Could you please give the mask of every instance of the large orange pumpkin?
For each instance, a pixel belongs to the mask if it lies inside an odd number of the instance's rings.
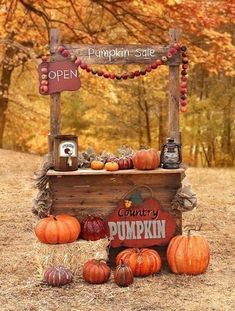
[[[210,253],[208,243],[205,237],[197,235],[191,235],[189,232],[188,235],[183,235],[175,236],[170,242],[168,246],[167,253],[167,260],[171,271],[177,274],[184,274],[195,275],[200,274],[205,272],[208,266],[210,258]]]
[[[131,269],[135,277],[136,276],[147,276],[156,273],[160,271],[162,265],[160,256],[159,255],[155,250],[146,248],[139,249],[137,248],[130,248],[124,250],[117,255],[116,260],[116,265],[120,265],[122,261],[128,265]]]
[[[133,157],[133,163],[135,168],[141,170],[151,170],[155,169],[159,166],[160,162],[160,160],[158,152],[154,149],[147,149],[149,150],[144,149],[136,152]]]
[[[111,271],[111,269],[109,268],[104,260],[100,260],[92,259],[86,262],[83,267],[83,279],[87,282],[93,284],[101,284],[107,282],[110,277]]]
[[[45,218],[41,219],[35,228],[35,233],[39,240],[43,243],[51,244],[64,243],[68,243],[77,240],[81,230],[80,222],[75,217],[67,215],[59,215],[57,216],[49,216]]]

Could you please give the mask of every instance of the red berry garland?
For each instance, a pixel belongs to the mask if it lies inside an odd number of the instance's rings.
[[[179,52],[181,52],[182,60],[180,83],[180,108],[181,112],[185,112],[187,109],[187,75],[188,63],[189,63],[187,55],[187,50],[186,46],[182,45],[179,43],[174,43],[169,49],[166,55],[162,55],[161,59],[157,59],[143,70],[135,70],[137,71],[121,74],[116,74],[109,72],[105,72],[102,70],[97,70],[91,67],[80,59],[80,58],[73,54],[71,55],[69,51],[63,46],[59,46],[56,51],[64,57],[70,57],[72,61],[74,61],[77,66],[91,74],[113,80],[122,80],[133,79],[140,76],[145,75],[156,69],[161,65],[165,63],[175,55]],[[47,85],[40,85],[44,88],[47,88]]]

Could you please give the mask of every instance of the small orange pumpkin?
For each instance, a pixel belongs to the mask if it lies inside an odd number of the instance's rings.
[[[105,165],[105,170],[110,171],[115,171],[119,170],[119,166],[118,163],[114,162],[107,162]]]
[[[140,249],[136,248],[130,248],[124,250],[117,255],[116,259],[116,263],[117,265],[121,263],[121,261],[122,261],[128,265],[131,269],[135,277],[136,276],[147,276],[156,273],[160,271],[162,265],[160,256],[159,255],[156,250],[145,248]]]
[[[180,274],[197,275],[205,272],[208,266],[210,258],[210,253],[208,243],[204,236],[196,235],[191,235],[190,230],[188,235],[182,235],[176,236],[172,238],[168,246],[167,251],[167,260],[170,268],[173,273]]]
[[[101,161],[95,160],[91,162],[91,169],[98,170],[102,170],[104,167],[104,163]]]
[[[83,279],[87,282],[93,284],[101,284],[106,282],[109,280],[111,272],[111,269],[109,268],[104,260],[100,260],[92,259],[86,262],[83,267]]]
[[[58,244],[74,242],[78,237],[81,231],[81,227],[79,221],[75,217],[67,215],[62,215],[52,216],[52,215],[45,218],[41,219],[38,223],[35,228],[35,233],[38,238],[42,243],[53,244]]]

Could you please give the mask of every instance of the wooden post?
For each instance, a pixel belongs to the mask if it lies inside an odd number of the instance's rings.
[[[174,138],[177,143],[180,143],[179,119],[179,64],[175,65],[169,65],[169,110],[168,115],[169,124],[168,126],[169,136]],[[179,29],[170,29],[169,32],[169,41],[170,45],[174,44],[175,42],[179,42],[181,33]]]
[[[53,151],[53,144],[54,136],[58,134],[60,134],[61,128],[61,112],[60,97],[60,93],[57,93],[50,95],[50,133],[48,138],[49,142],[49,151],[52,155]],[[54,61],[59,59],[60,58],[57,52],[57,48],[60,43],[60,34],[58,29],[51,29],[50,32],[50,52],[51,58],[50,56],[50,61]]]

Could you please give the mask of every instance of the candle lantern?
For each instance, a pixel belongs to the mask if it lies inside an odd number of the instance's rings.
[[[70,171],[77,170],[78,166],[78,158],[77,149],[78,151],[77,144],[78,146],[77,140],[77,136],[71,135],[56,135],[54,138],[54,170],[59,171]]]
[[[161,167],[167,169],[175,169],[179,168],[180,164],[182,160],[181,150],[181,146],[178,144],[174,142],[174,138],[168,138],[167,141],[167,143],[163,145],[161,152],[160,159],[161,163]]]

